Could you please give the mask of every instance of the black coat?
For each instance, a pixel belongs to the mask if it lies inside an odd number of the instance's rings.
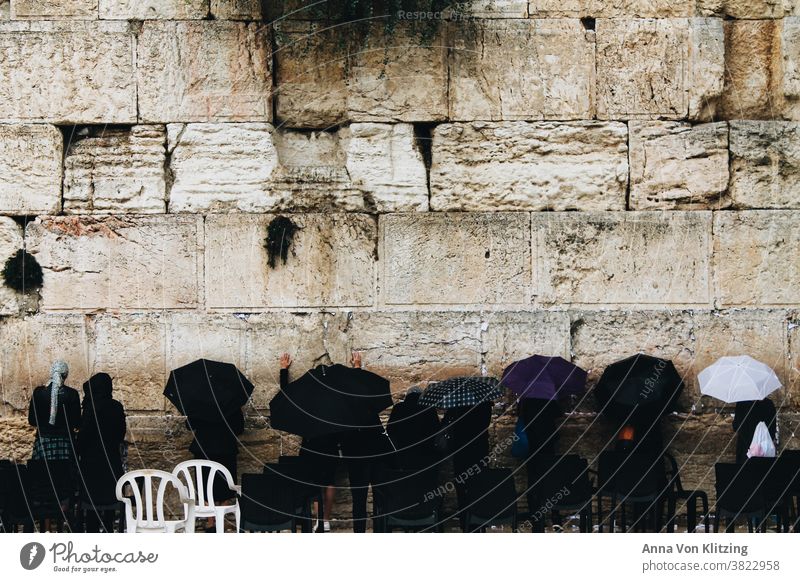
[[[189,448],[190,452],[198,458],[206,458],[211,460],[224,459],[238,454],[238,436],[244,432],[244,416],[241,410],[237,411],[226,418],[221,418],[215,422],[187,419],[187,425],[194,433],[194,439]]]
[[[525,426],[525,431],[529,445],[530,455],[545,454],[555,454],[555,446],[558,439],[558,420],[562,417],[563,412],[558,402],[540,399],[527,398],[520,400],[518,407],[519,415]]]
[[[79,426],[81,415],[80,399],[78,391],[66,386],[62,387],[54,426],[49,424],[51,398],[50,397],[50,383],[46,386],[41,386],[34,389],[29,406],[28,420],[31,425],[37,428],[39,434],[45,436],[67,436],[72,437]]]
[[[451,408],[447,410],[443,419],[443,424],[448,427],[451,437],[450,448],[454,463],[454,467],[457,473],[480,461],[489,454],[489,436],[488,431],[491,420],[493,404],[489,402],[484,402],[475,406]]]
[[[435,439],[440,427],[439,417],[435,409],[431,407],[425,407],[418,404],[420,394],[411,394],[405,400],[394,405],[387,423],[387,432],[397,452],[396,461],[399,466],[409,468],[424,467],[430,464],[432,459],[437,456],[435,448]]]

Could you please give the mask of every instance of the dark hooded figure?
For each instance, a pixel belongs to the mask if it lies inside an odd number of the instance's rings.
[[[78,449],[83,487],[83,502],[88,505],[86,528],[88,532],[97,532],[102,521],[104,531],[113,531],[113,512],[98,510],[97,507],[113,505],[116,501],[115,489],[117,480],[123,475],[121,451],[126,432],[126,419],[124,409],[121,403],[112,398],[112,378],[107,373],[99,373],[92,376],[83,386],[84,395],[80,429],[78,436]]]
[[[452,459],[455,484],[459,508],[464,507],[466,489],[465,484],[469,470],[475,466],[481,468],[489,453],[489,430],[493,406],[492,402],[483,402],[474,406],[464,406],[447,409],[442,422],[443,426],[448,430],[451,437],[448,454]]]
[[[757,426],[760,421],[765,423],[774,443],[776,435],[776,409],[769,397],[758,401],[743,401],[736,404],[733,423],[733,430],[737,433],[736,452],[736,463],[743,463],[747,458],[747,453],[750,447]]]
[[[28,416],[29,424],[37,428],[32,459],[50,461],[75,461],[74,436],[80,422],[80,399],[78,391],[63,384],[68,376],[68,366],[64,361],[58,360],[53,363],[51,370],[51,382],[46,386],[39,386],[33,392],[30,403]]]
[[[238,436],[244,432],[244,416],[240,408],[232,414],[213,422],[188,418],[187,424],[194,434],[194,439],[190,445],[189,449],[196,459],[204,459],[219,463],[226,467],[236,482],[237,476],[237,461],[239,440]],[[216,502],[223,502],[233,498],[236,494],[229,487],[226,481],[217,473],[213,486],[213,497]]]
[[[438,458],[435,448],[435,439],[440,427],[439,416],[434,408],[418,405],[422,390],[418,388],[411,388],[403,401],[399,402],[393,406],[386,428],[388,435],[397,451],[394,455],[394,464],[398,469],[417,470],[430,468],[435,465]]]

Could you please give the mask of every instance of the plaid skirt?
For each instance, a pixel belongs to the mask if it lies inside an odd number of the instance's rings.
[[[63,436],[37,435],[33,449],[32,460],[45,460],[49,461],[72,460],[75,458],[72,441],[69,437]]]

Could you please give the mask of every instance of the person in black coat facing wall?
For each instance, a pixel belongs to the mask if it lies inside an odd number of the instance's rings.
[[[393,455],[393,464],[395,468],[406,470],[422,470],[435,467],[438,460],[438,455],[435,448],[435,439],[440,427],[440,421],[435,408],[418,405],[422,390],[418,387],[412,387],[408,391],[404,400],[394,405],[387,423],[387,433],[396,451]]]
[[[759,422],[764,422],[767,426],[770,435],[774,443],[776,436],[776,409],[769,397],[758,401],[741,401],[736,404],[733,423],[733,430],[737,433],[736,450],[736,463],[743,463],[747,458],[747,453],[752,442],[756,427]]]
[[[481,461],[489,455],[489,429],[493,404],[489,402],[483,402],[474,406],[453,407],[447,410],[442,421],[442,425],[449,435],[448,455],[452,458],[456,493],[460,509],[464,508],[467,471],[476,464],[481,468]]]
[[[51,382],[46,386],[40,386],[34,389],[30,403],[28,416],[29,424],[37,429],[32,456],[32,460],[59,461],[72,461],[76,459],[74,438],[80,423],[81,413],[79,394],[76,390],[64,384],[69,372],[66,362],[57,359],[51,367]]]
[[[116,501],[116,483],[123,473],[122,455],[121,451],[127,430],[125,413],[122,404],[112,397],[113,384],[111,376],[105,373],[99,373],[92,376],[83,386],[84,395],[80,429],[78,435],[78,451],[80,463],[83,501],[90,507],[86,516],[86,532],[113,531],[113,511],[106,511],[101,515],[94,507],[113,505]]]

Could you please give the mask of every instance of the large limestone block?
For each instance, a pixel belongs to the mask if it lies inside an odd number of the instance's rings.
[[[688,110],[686,79],[688,55],[688,21],[684,19],[639,19],[631,20],[599,19],[597,23],[597,68],[598,86],[597,105],[598,117],[603,119],[664,117],[669,118],[683,118]]]
[[[41,217],[27,226],[26,239],[29,250],[39,262],[44,272],[41,306],[42,310],[149,309],[184,309],[197,307],[199,283],[202,279],[202,259],[199,251],[202,235],[202,216],[157,216],[121,216],[101,218],[84,216],[68,217]]]
[[[787,375],[788,377],[786,390],[788,391],[789,395],[790,404],[796,407],[800,404],[800,311],[792,311],[789,315],[787,323]]]
[[[99,0],[99,13],[101,19],[142,20],[161,19],[174,19],[178,20],[191,19],[202,19],[207,17],[209,13],[209,0]]]
[[[456,2],[445,11],[445,15],[450,19],[456,21],[473,18],[487,19],[498,18],[528,18],[528,2],[525,0],[470,0],[470,2]]]
[[[352,313],[352,321],[339,319],[337,328],[340,334],[346,325],[346,336],[352,349],[363,352],[364,366],[390,379],[392,391],[397,393],[413,385],[425,385],[428,381],[445,379],[452,376],[481,374],[481,319],[477,312],[433,312],[429,311],[359,312]]]
[[[688,85],[689,119],[701,121],[713,121],[719,118],[717,111],[724,90],[725,68],[725,39],[723,21],[717,18],[690,18],[690,35]]]
[[[488,375],[501,377],[504,369],[513,362],[535,354],[557,356],[570,359],[570,316],[564,312],[534,311],[536,312],[489,312],[484,315],[483,336],[483,349]]]
[[[163,392],[168,373],[166,357],[166,335],[167,325],[163,316],[135,314],[120,316],[103,314],[97,317],[94,328],[94,343],[93,373],[105,372],[111,375],[114,381],[114,395],[124,406],[128,414],[138,412],[164,411],[164,401]]]
[[[290,20],[279,20],[274,23],[276,51],[274,55],[276,87],[276,115],[281,127],[300,127],[321,128],[332,127],[347,120],[347,96],[346,73],[348,62],[347,43],[342,41],[342,32],[329,28],[326,23]],[[295,14],[292,18],[298,18],[300,14]]]
[[[668,18],[689,17],[694,15],[695,4],[694,0],[546,0],[530,0],[529,5],[529,13],[532,18],[556,17],[577,18],[584,17],[607,18]]]
[[[61,19],[96,19],[98,15],[98,0],[11,0],[10,5],[10,14],[12,19],[56,20]]]
[[[45,213],[57,213],[60,207],[63,139],[61,132],[55,127],[49,125],[9,124],[1,124],[0,129],[0,211],[5,214],[26,215]]]
[[[166,358],[168,371],[188,364],[198,359],[206,359],[233,363],[243,372],[245,372],[245,333],[247,326],[246,321],[235,315],[215,315],[184,312],[170,314],[166,322]]]
[[[332,316],[318,313],[262,313],[248,316],[246,320],[245,353],[245,373],[254,384],[253,404],[260,409],[266,408],[270,400],[279,391],[279,355],[285,352],[292,356],[293,362],[290,368],[290,381],[298,378],[308,370],[320,364],[340,363],[349,364],[349,355],[345,335],[331,331],[333,325]]]
[[[787,367],[787,320],[785,312],[776,310],[764,310],[749,309],[737,311],[710,312],[705,311],[694,314],[695,355],[693,365],[692,378],[696,378],[697,374],[723,356],[734,356],[746,354],[763,362],[773,368],[783,383],[788,386],[789,374]],[[772,395],[773,401],[778,404],[784,401],[788,394],[783,391],[778,391]],[[720,406],[721,402],[714,402],[715,406]],[[696,398],[700,396],[698,387]]]
[[[796,14],[798,6],[796,0],[698,0],[697,7],[699,13],[725,16],[731,19],[751,20],[781,18],[790,14]]]
[[[136,88],[134,66],[134,39],[126,23],[66,22],[37,21],[33,22],[0,22],[0,120],[66,123],[133,123],[136,118]]]
[[[214,18],[224,20],[260,20],[262,17],[262,4],[261,0],[210,0],[210,11]]]
[[[369,27],[363,41],[349,50],[347,103],[348,117],[354,121],[441,121],[447,118],[448,111],[447,98],[448,68],[447,63],[448,46],[442,26],[430,39],[421,39],[418,23],[398,23],[390,33],[385,31],[385,23],[379,21]]]
[[[630,121],[630,208],[635,210],[658,209],[712,209],[727,206],[726,191],[728,185],[728,128],[725,122],[694,125],[677,122],[646,122]]]
[[[7,217],[0,217],[0,271],[4,267],[6,260],[16,254],[18,250],[24,247],[22,228],[11,218]],[[0,315],[8,315],[16,313],[20,308],[20,303],[22,295],[3,284],[0,284]]]
[[[44,315],[40,314],[22,319],[4,319],[0,328],[1,345],[0,350],[0,380],[2,384],[2,401],[13,409],[26,415],[33,387],[48,384],[52,362],[58,358],[66,361],[70,370],[66,384],[79,390],[90,374],[90,324],[84,316],[75,314],[65,315]]]
[[[780,118],[783,105],[783,99],[781,83],[781,22],[773,20],[729,20],[724,23],[725,47],[725,78],[724,91],[718,112],[723,118],[734,119],[767,119]]]
[[[800,17],[794,16],[782,19],[781,24],[782,89],[784,101],[784,117],[788,119],[800,120]],[[800,14],[800,2],[795,0],[795,13]]]
[[[441,304],[523,304],[529,302],[530,268],[530,236],[528,215],[523,213],[424,213],[420,214],[394,214],[381,217],[380,250],[382,269],[380,280],[382,302],[387,305]]]
[[[452,47],[450,51],[449,116],[453,120],[467,120],[590,119],[594,113],[595,63],[595,43],[593,33],[587,33],[578,19],[497,19],[451,24]]]
[[[533,215],[534,267],[535,294],[538,301],[547,305],[565,304],[662,306],[667,305],[708,305],[710,301],[710,276],[711,212],[647,212],[595,213],[552,213]]]
[[[291,217],[298,227],[286,265],[279,261],[274,270],[268,266],[265,244],[268,223],[275,217],[270,215],[214,215],[206,218],[206,304],[208,308],[247,310],[275,307],[348,306],[365,306],[374,304],[374,271],[376,236],[375,219],[362,214],[298,214]]]
[[[730,132],[731,180],[729,193],[734,204],[739,208],[800,208],[800,183],[797,178],[800,174],[800,124],[793,122],[767,121],[732,121]]]
[[[428,197],[427,174],[423,157],[414,134],[414,127],[409,124],[354,123],[340,132],[346,159],[346,169],[353,186],[362,191],[365,209],[381,212],[397,212],[428,209]]]
[[[268,27],[261,24],[226,21],[189,21],[171,22],[147,21],[143,25],[138,42],[138,80],[140,117],[142,121],[158,122],[225,121],[271,121],[271,53]]]
[[[256,123],[231,124],[172,124],[168,125],[170,164],[173,181],[170,196],[170,212],[220,212],[235,211],[254,212],[316,210],[370,211],[374,212],[428,210],[426,169],[411,124],[354,124],[335,132],[302,132],[291,130],[275,131],[271,125]]]
[[[627,127],[622,123],[584,122],[551,122],[459,123],[438,125],[434,131],[431,174],[431,207],[435,210],[494,211],[505,210],[624,210],[628,177]]]
[[[713,256],[715,268],[716,300],[722,306],[742,306],[746,307],[769,306],[800,306],[800,229],[800,211],[744,211],[715,213],[714,222],[714,247]]]
[[[128,130],[104,129],[87,137],[69,142],[64,162],[64,212],[70,214],[138,213],[164,213],[166,209],[166,179],[165,175],[166,143],[166,133],[163,126],[135,126]]]
[[[272,137],[273,127],[265,123],[237,123],[233,124],[214,123],[210,124],[168,124],[168,150],[170,154],[169,162],[173,180],[170,196],[170,212],[192,212],[236,210],[241,211],[264,211],[272,206],[269,194],[268,184],[278,163],[277,154]]]

